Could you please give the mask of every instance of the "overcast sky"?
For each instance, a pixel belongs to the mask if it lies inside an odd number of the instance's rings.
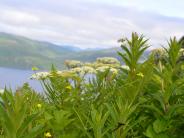
[[[96,48],[113,47],[118,46],[117,40],[123,36],[129,37],[132,31],[136,31],[140,34],[144,34],[149,39],[153,49],[153,47],[157,47],[164,43],[170,36],[177,36],[179,39],[184,33],[184,0],[179,0],[175,1],[171,0],[0,0],[0,31],[5,32],[22,35],[34,39],[47,41],[59,44],[78,46],[82,48]]]

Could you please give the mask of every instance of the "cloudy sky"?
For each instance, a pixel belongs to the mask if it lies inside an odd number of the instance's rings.
[[[105,48],[118,46],[117,41],[120,38],[125,36],[129,37],[132,31],[135,31],[146,36],[150,41],[152,48],[157,47],[164,43],[170,36],[177,36],[179,39],[184,33],[184,0],[179,0],[175,1],[171,0],[0,0],[0,32],[6,32],[25,36],[34,39],[52,42],[58,44],[71,45],[78,46],[82,48]]]

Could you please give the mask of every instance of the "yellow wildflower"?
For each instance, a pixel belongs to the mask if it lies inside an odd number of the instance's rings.
[[[43,106],[41,104],[37,104],[37,107],[40,108]]]
[[[137,73],[136,75],[143,78],[144,76],[145,75],[141,72]]]
[[[51,138],[52,136],[50,132],[46,132],[48,133],[45,133],[45,137],[47,138]]]
[[[40,70],[38,68],[34,66],[33,68],[32,66],[32,71],[35,71]]]
[[[71,85],[69,85],[65,87],[66,89],[70,91],[72,89]]]

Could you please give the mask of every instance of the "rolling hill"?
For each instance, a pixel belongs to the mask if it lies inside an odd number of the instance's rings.
[[[30,39],[25,37],[11,34],[4,33],[0,33],[0,65],[1,67],[5,67],[23,69],[29,69],[33,66],[36,66],[42,69],[49,69],[51,66],[53,64],[59,68],[62,69],[64,68],[63,64],[66,59],[74,59],[84,61],[93,61],[98,57],[110,56],[113,57],[118,57],[117,53],[115,52],[119,49],[117,48],[105,49],[91,50],[93,49],[82,50],[79,48],[72,46],[62,46],[53,44],[48,42],[44,42]]]

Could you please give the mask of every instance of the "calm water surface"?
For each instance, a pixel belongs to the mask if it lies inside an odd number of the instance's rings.
[[[19,87],[23,85],[26,82],[28,82],[32,88],[40,92],[42,92],[43,91],[41,86],[39,82],[35,80],[30,80],[29,78],[33,73],[33,71],[31,70],[20,70],[16,69],[2,68],[0,66],[0,88],[4,88],[5,86],[11,88],[13,89],[11,90],[14,90]]]

